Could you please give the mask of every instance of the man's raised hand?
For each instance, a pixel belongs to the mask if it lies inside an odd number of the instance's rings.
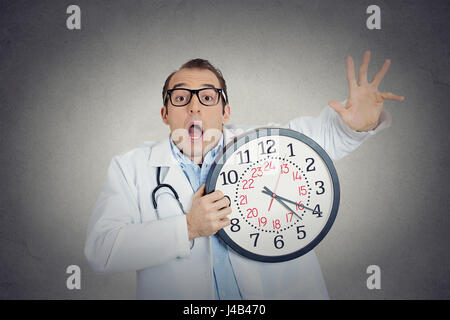
[[[358,70],[358,81],[356,83],[354,62],[351,56],[346,57],[347,77],[349,88],[349,96],[345,108],[340,102],[334,101],[328,102],[329,106],[335,110],[346,124],[352,129],[356,131],[369,131],[374,129],[378,126],[378,122],[383,108],[383,104],[384,100],[402,101],[406,98],[394,94],[390,92],[380,92],[378,88],[383,78],[387,72],[391,63],[389,59],[385,61],[381,69],[377,72],[370,84],[367,79],[367,74],[370,57],[370,51],[365,51],[362,63]]]

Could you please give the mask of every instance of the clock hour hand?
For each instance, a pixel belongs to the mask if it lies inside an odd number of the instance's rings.
[[[301,221],[303,219],[293,210],[288,206],[277,196],[275,196],[275,199],[284,207],[290,212],[291,212],[297,216]],[[270,191],[263,190],[262,192],[268,195],[273,197],[273,193],[269,192]]]
[[[299,205],[298,203],[285,198],[278,195],[275,195],[276,200],[277,198],[281,200],[289,203],[294,204],[297,206]],[[265,186],[264,185],[264,190],[262,192],[269,195],[273,196],[273,194],[270,189],[269,189]],[[300,206],[306,209],[314,212],[314,210],[310,208],[303,205]]]

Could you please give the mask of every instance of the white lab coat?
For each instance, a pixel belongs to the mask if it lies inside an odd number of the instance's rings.
[[[214,299],[214,286],[210,237],[195,238],[195,246],[191,250],[185,216],[174,199],[165,188],[158,192],[158,213],[153,209],[151,194],[156,185],[156,167],[161,166],[161,183],[171,184],[177,191],[186,213],[190,209],[194,192],[177,161],[173,157],[168,138],[156,143],[151,142],[124,154],[113,158],[108,170],[106,182],[96,203],[89,223],[85,251],[86,257],[95,271],[100,272],[137,271],[137,299]],[[328,294],[316,255],[313,251],[293,260],[279,263],[266,263],[254,261],[240,255],[228,247],[230,260],[242,294],[244,299],[328,299]],[[293,119],[285,126],[309,136],[325,149],[332,159],[336,160],[346,155],[358,147],[365,139],[389,125],[391,117],[383,111],[377,130],[365,133],[356,132],[350,129],[330,107],[326,107],[318,118],[304,117]],[[236,135],[255,127],[224,126],[223,132],[226,144]]]

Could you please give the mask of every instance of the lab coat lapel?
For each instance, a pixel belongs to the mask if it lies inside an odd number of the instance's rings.
[[[172,186],[177,192],[179,196],[179,199],[183,206],[186,214],[190,208],[192,203],[193,195],[193,190],[186,176],[179,165],[168,167],[168,171],[164,179],[162,179],[161,183],[168,184]]]

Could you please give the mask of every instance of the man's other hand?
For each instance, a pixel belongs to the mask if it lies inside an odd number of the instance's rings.
[[[195,193],[190,211],[186,215],[189,240],[199,237],[208,236],[215,234],[219,230],[229,225],[232,221],[227,217],[232,211],[229,200],[219,189],[209,194],[204,195],[205,189],[205,184],[203,184],[196,193]]]

